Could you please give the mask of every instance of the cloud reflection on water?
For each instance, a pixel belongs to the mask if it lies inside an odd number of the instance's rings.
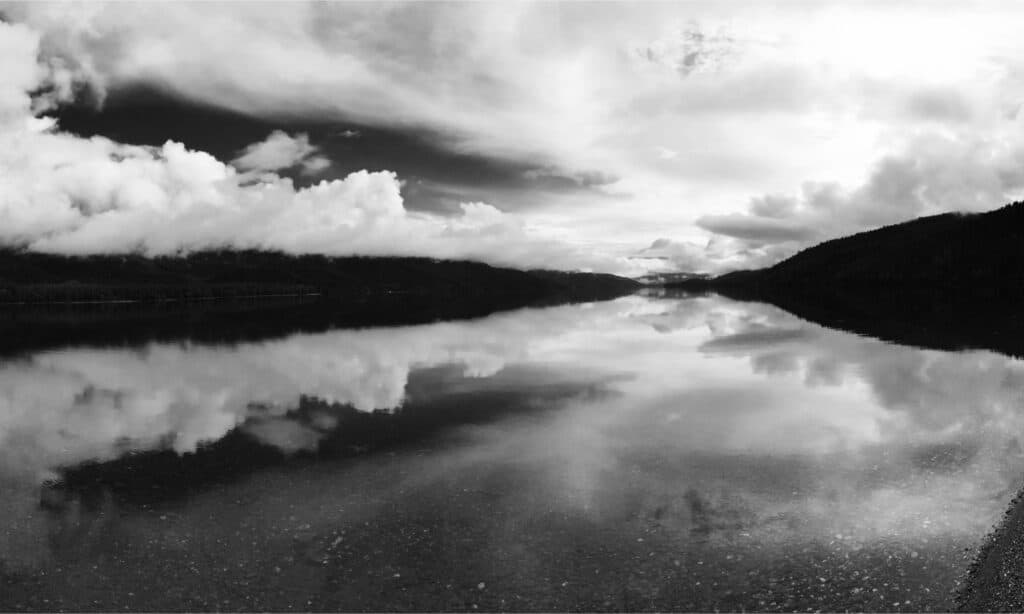
[[[296,427],[283,421],[268,422],[268,418],[281,418],[297,408],[303,395],[365,411],[392,410],[402,405],[410,371],[442,365],[461,365],[464,377],[486,378],[502,370],[509,362],[525,362],[540,348],[575,330],[586,330],[616,316],[622,305],[607,303],[588,310],[579,307],[513,312],[476,320],[392,328],[376,328],[297,335],[278,340],[230,345],[155,343],[132,349],[71,348],[37,353],[0,364],[0,466],[6,472],[30,473],[87,461],[112,459],[131,450],[171,448],[181,453],[194,451],[198,445],[215,441],[233,429],[253,419],[248,432],[270,443],[292,441],[304,434],[283,432]]]
[[[530,526],[547,548],[575,547],[536,519],[554,513],[606,531],[609,541],[639,535],[670,553],[702,553],[728,568],[725,556],[783,557],[815,543],[848,561],[886,543],[886,554],[930,552],[928,578],[941,583],[956,571],[962,546],[976,543],[1002,512],[1020,481],[1024,362],[990,352],[955,353],[915,349],[823,328],[771,307],[708,297],[680,300],[631,297],[605,303],[513,312],[478,320],[385,329],[348,330],[230,346],[154,344],[135,350],[72,349],[40,353],[0,365],[0,458],[7,473],[113,458],[128,449],[169,447],[186,453],[240,425],[250,436],[286,451],[315,448],[321,434],[337,428],[329,413],[312,417],[293,412],[303,394],[364,411],[446,399],[475,385],[480,408],[495,402],[484,382],[502,380],[525,410],[541,393],[543,379],[566,380],[576,373],[603,380],[610,395],[559,398],[554,411],[532,416],[510,416],[461,428],[460,437],[421,456],[405,452],[371,469],[305,469],[301,494],[284,478],[267,476],[197,494],[181,511],[218,509],[243,496],[269,525],[297,515],[313,532],[333,530],[341,517],[323,511],[357,506],[382,524],[397,510],[429,515],[427,502],[448,501],[444,514],[459,514],[461,530],[478,530],[492,542],[474,544],[480,551],[522,551],[523,532],[508,527]],[[481,492],[495,505],[486,515],[458,507],[466,493]],[[212,541],[233,523],[209,527],[199,511],[193,520]],[[415,380],[441,366],[448,375]],[[296,512],[295,499],[309,502]]]

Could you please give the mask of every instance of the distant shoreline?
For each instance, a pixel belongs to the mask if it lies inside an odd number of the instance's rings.
[[[608,274],[543,270],[523,270],[495,267],[477,262],[405,257],[335,257],[249,250],[202,251],[178,256],[110,255],[66,256],[0,248],[0,304],[25,304],[48,303],[84,304],[123,301],[152,302],[213,300],[227,297],[241,299],[294,295],[349,299],[401,293],[410,295],[447,297],[454,300],[490,296],[519,297],[524,301],[541,300],[559,297],[587,299],[619,295],[638,289],[640,282]]]
[[[634,280],[602,274],[502,269],[479,263],[411,258],[333,258],[260,252],[205,252],[177,258],[148,258],[141,256],[100,256],[80,258],[0,251],[0,356],[82,343],[132,345],[157,340],[189,339],[197,342],[228,343],[273,338],[296,333],[314,333],[337,328],[414,325],[439,321],[482,317],[498,311],[612,299],[635,292],[642,286]]]
[[[187,303],[215,301],[246,300],[280,298],[295,298],[318,297],[323,295],[319,292],[301,293],[254,294],[244,295],[222,295],[194,296],[183,298],[135,299],[57,300],[27,301],[0,301],[0,307],[7,306],[63,305],[69,306],[78,305],[114,305],[119,304],[142,305],[168,303]]]

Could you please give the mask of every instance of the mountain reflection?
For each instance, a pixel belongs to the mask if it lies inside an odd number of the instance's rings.
[[[400,572],[444,585],[460,574],[491,570],[497,592],[522,594],[520,584],[500,585],[521,577],[594,572],[567,553],[585,553],[601,561],[602,584],[626,589],[584,604],[584,609],[891,609],[913,595],[912,609],[948,608],[950,591],[966,566],[965,549],[977,546],[1020,484],[1024,362],[985,350],[958,353],[922,350],[816,326],[773,307],[713,297],[679,299],[634,296],[603,303],[509,312],[474,321],[305,334],[267,342],[217,345],[154,343],[133,350],[75,348],[27,355],[0,365],[0,479],[34,486],[34,498],[8,498],[3,509],[11,517],[30,517],[41,479],[54,474],[95,487],[94,506],[120,544],[133,544],[139,534],[171,537],[152,517],[153,509],[171,509],[179,531],[211,547],[251,551],[249,542],[234,544],[240,525],[257,524],[265,557],[292,551],[293,538],[318,562],[293,577],[339,584],[344,600],[312,603],[326,608],[382,609],[365,583],[365,571],[330,558],[344,529],[366,541],[368,558],[383,568],[403,553]],[[0,542],[0,559],[8,562],[37,551],[41,533],[50,536],[49,553],[65,565],[67,552],[89,547],[66,528],[71,511],[54,505],[43,527],[14,523]],[[303,464],[260,463],[251,445],[285,454],[310,453]],[[158,469],[193,487],[157,496]],[[215,472],[209,459],[234,463],[233,480],[205,481]],[[339,446],[367,448],[366,462],[346,464]],[[380,455],[367,442],[417,442]],[[300,537],[275,537],[277,527],[302,527]],[[284,604],[272,600],[246,602],[269,610]],[[174,560],[173,542],[153,546]],[[707,589],[714,581],[734,592]]]

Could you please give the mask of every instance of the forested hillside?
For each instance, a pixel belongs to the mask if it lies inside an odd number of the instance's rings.
[[[149,257],[134,255],[59,256],[7,249],[0,251],[0,302],[13,303],[70,302],[112,300],[159,301],[194,300],[217,297],[246,297],[296,295],[318,295],[326,297],[361,297],[391,294],[461,298],[492,296],[514,296],[520,301],[601,298],[629,292],[639,284],[634,281],[612,275],[551,271],[527,271],[499,268],[475,262],[434,260],[425,258],[296,256],[265,251],[207,251],[172,257]]]

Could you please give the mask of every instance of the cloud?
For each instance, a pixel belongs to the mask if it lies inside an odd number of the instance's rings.
[[[723,27],[713,32],[706,32],[698,23],[692,22],[679,30],[636,49],[635,53],[644,60],[665,66],[679,73],[682,78],[695,73],[717,71],[737,53],[737,41]]]
[[[776,218],[731,214],[718,216],[705,216],[696,221],[699,226],[713,233],[760,243],[770,243],[805,240],[814,237],[815,230],[787,223]]]
[[[272,171],[298,165],[303,173],[316,173],[328,165],[303,133],[294,137],[275,131],[264,141],[247,147],[234,162],[245,174],[209,155],[170,141],[159,147],[127,146],[102,137],[82,138],[60,131],[53,120],[38,117],[29,93],[65,78],[50,65],[37,63],[40,37],[24,26],[0,23],[0,47],[5,77],[0,92],[0,243],[38,251],[67,254],[120,253],[171,254],[211,248],[248,248],[334,255],[398,255],[473,260],[521,268],[597,269],[627,272],[636,267],[625,260],[592,254],[534,231],[520,219],[485,203],[464,203],[454,217],[409,212],[404,206],[399,178],[391,171],[362,172],[300,188]]]
[[[672,264],[669,270],[678,270],[690,272],[705,272],[706,264],[706,251],[704,247],[693,243],[677,241],[666,238],[659,238],[652,242],[650,246],[638,252],[637,257],[644,258],[662,259]]]
[[[678,157],[678,152],[674,150],[659,146],[655,148],[659,158],[663,160],[672,160]]]
[[[624,179],[612,189],[619,197],[581,207],[563,195],[546,194],[532,207],[572,207],[576,217],[610,218],[636,195],[645,196],[645,206],[631,211],[650,225],[687,227],[710,200],[690,197],[687,207],[674,207],[661,186],[668,183],[678,189],[708,178],[748,184],[769,168],[761,144],[784,132],[793,143],[798,129],[791,123],[759,140],[747,131],[740,140],[727,118],[738,103],[755,116],[767,101],[782,97],[769,112],[802,111],[819,88],[796,66],[776,70],[777,53],[745,24],[734,25],[710,5],[694,10],[655,4],[637,12],[624,5],[534,5],[416,4],[372,6],[308,3],[283,7],[265,3],[230,9],[216,5],[160,5],[158,20],[150,9],[108,6],[20,5],[10,12],[43,32],[48,56],[80,58],[94,68],[92,87],[116,93],[145,84],[200,103],[266,117],[287,116],[358,122],[370,126],[425,132],[439,144],[456,151],[526,161],[570,179],[586,172]],[[631,228],[594,223],[598,241],[616,242]],[[573,222],[560,222],[557,230],[594,245],[595,237],[580,237]],[[642,154],[658,147],[677,152],[679,162]],[[666,101],[659,107],[645,110],[643,101]],[[770,165],[780,166],[782,156],[773,152]],[[796,77],[782,82],[776,75],[787,73]],[[793,88],[793,82],[810,82],[809,87]],[[748,83],[759,83],[752,95]],[[647,235],[635,247],[651,242]],[[694,13],[708,14],[695,22]]]
[[[302,161],[302,172],[306,175],[314,175],[330,167],[331,161],[325,156],[314,155],[309,157]]]
[[[442,149],[533,165],[552,177],[574,178],[585,172],[616,179],[596,186],[604,198],[589,198],[587,181],[579,181],[575,192],[534,190],[500,202],[486,194],[472,196],[506,210],[529,207],[549,232],[606,252],[634,252],[661,235],[706,243],[709,232],[694,224],[702,218],[729,233],[720,235],[706,266],[766,260],[767,251],[806,244],[793,235],[821,236],[905,218],[915,210],[914,195],[878,193],[855,196],[877,166],[906,157],[911,166],[929,155],[913,144],[922,137],[957,143],[960,154],[946,153],[969,165],[951,176],[982,175],[987,162],[977,142],[1021,142],[1016,114],[1024,89],[1018,7],[936,9],[923,5],[791,5],[767,9],[754,3],[647,4],[639,11],[626,4],[361,4],[337,3],[222,5],[180,3],[155,6],[34,4],[5,6],[5,13],[41,32],[40,48],[55,98],[66,98],[80,85],[115,98],[143,85],[198,103],[266,118],[289,117],[423,135]],[[801,186],[808,182],[839,185],[835,224],[823,213],[811,215]],[[975,208],[975,176],[964,190],[947,181],[949,199],[930,194],[921,210]],[[747,210],[760,194],[791,195],[797,212]],[[714,219],[746,212],[782,221],[771,225]],[[324,162],[311,157],[299,172],[315,173]],[[1000,204],[1004,193],[987,189],[988,208]],[[890,178],[914,175],[914,168],[891,168]]]
[[[750,212],[757,217],[776,219],[783,219],[792,215],[796,209],[797,203],[796,199],[789,196],[781,195],[765,195],[751,200],[750,207]]]
[[[930,88],[916,91],[908,98],[908,110],[911,114],[924,119],[942,121],[960,122],[969,120],[972,115],[971,103],[957,90],[942,88]]]
[[[263,141],[249,145],[243,149],[239,156],[230,162],[234,167],[244,171],[274,171],[292,168],[301,164],[303,168],[315,172],[327,168],[331,162],[323,156],[314,156],[320,150],[309,143],[308,134],[301,133],[293,137],[282,131],[276,130]]]
[[[864,184],[846,191],[837,183],[805,183],[798,195],[766,195],[751,199],[747,213],[702,217],[696,223],[705,230],[735,240],[734,248],[764,253],[766,247],[772,247],[779,258],[819,241],[905,221],[921,216],[951,211],[975,212],[989,210],[1015,199],[1024,191],[1024,143],[1005,139],[986,139],[967,135],[945,136],[924,134],[911,142],[904,152],[877,160]]]

